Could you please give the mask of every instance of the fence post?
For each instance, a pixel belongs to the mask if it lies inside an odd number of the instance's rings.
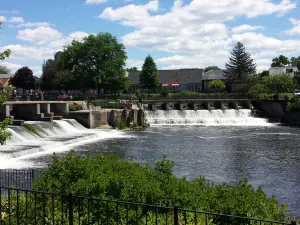
[[[34,171],[32,168],[31,173],[31,178],[29,186],[30,187],[26,189],[31,190],[32,190],[32,186],[34,177]]]
[[[69,211],[69,225],[73,225],[73,198],[72,194],[68,194],[68,201],[69,207],[68,205]]]
[[[179,225],[178,216],[178,206],[174,206],[174,225]]]

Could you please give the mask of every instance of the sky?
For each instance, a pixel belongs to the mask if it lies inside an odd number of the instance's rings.
[[[202,68],[213,65],[224,68],[226,62],[234,45],[239,41],[243,43],[256,62],[258,71],[268,69],[273,58],[283,54],[289,57],[300,56],[300,0],[54,0],[50,1],[42,0],[0,0],[0,19],[3,23],[0,33],[0,53],[8,48],[12,51],[11,57],[0,63],[10,68],[13,73],[22,66],[28,66],[34,71],[34,75],[38,76],[42,75],[42,65],[44,60],[54,58],[54,53],[61,50],[73,40],[80,40],[90,34],[109,32],[115,36],[125,45],[128,57],[127,62],[127,67],[141,67],[145,58],[149,54],[153,57],[159,69]]]

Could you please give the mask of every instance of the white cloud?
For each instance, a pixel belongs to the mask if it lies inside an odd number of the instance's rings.
[[[290,21],[293,26],[294,27],[290,29],[285,31],[286,34],[291,35],[300,35],[300,20],[297,20],[293,18],[291,18]]]
[[[52,25],[46,22],[25,22],[27,23],[22,23],[16,26],[17,28],[21,28],[34,27],[49,27]]]
[[[17,38],[24,41],[28,41],[37,43],[39,45],[48,43],[52,41],[59,40],[62,36],[62,34],[56,30],[49,27],[37,27],[39,28],[31,29],[27,29],[19,31],[18,30],[17,37]]]
[[[13,17],[9,20],[8,21],[8,22],[13,23],[23,23],[24,21],[25,20],[21,17]]]
[[[56,51],[62,50],[63,47],[69,44],[74,40],[78,40],[79,41],[83,39],[85,37],[89,35],[88,33],[79,31],[75,31],[77,32],[73,32],[66,37],[64,37],[60,39],[50,42],[48,45],[50,48],[55,50]]]
[[[122,25],[133,27],[135,30],[121,37],[121,39],[126,46],[137,47],[151,51],[156,50],[176,54],[172,56],[156,59],[158,63],[165,69],[190,67],[195,68],[200,68],[211,65],[216,65],[223,67],[228,58],[230,50],[237,41],[242,41],[245,45],[246,49],[250,51],[257,60],[262,59],[269,60],[270,54],[276,54],[280,52],[299,52],[298,47],[300,40],[288,40],[284,41],[264,36],[263,34],[252,33],[248,32],[263,29],[263,27],[259,26],[242,25],[233,29],[234,33],[231,37],[225,24],[226,21],[235,19],[239,17],[244,17],[251,18],[266,15],[274,14],[280,16],[287,13],[296,7],[295,1],[289,0],[282,0],[276,3],[271,0],[219,0],[215,1],[207,0],[193,0],[188,4],[184,4],[184,0],[175,0],[173,6],[169,12],[160,12],[158,1],[153,0],[143,5],[132,4],[113,9],[112,7],[105,8],[98,18],[119,22]]]
[[[239,26],[235,27],[234,27],[231,29],[233,33],[243,33],[247,31],[253,31],[261,29],[265,29],[264,28],[263,26],[254,26],[246,24],[242,25]]]
[[[128,59],[126,62],[126,68],[128,68],[137,67],[139,71],[140,69],[141,71],[142,66],[144,62],[143,60],[136,60]]]
[[[86,0],[86,4],[100,4],[105,2],[108,0]]]
[[[1,22],[5,22],[6,21],[6,17],[4,16],[0,16],[0,20]]]

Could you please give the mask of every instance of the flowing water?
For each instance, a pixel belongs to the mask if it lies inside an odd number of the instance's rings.
[[[51,155],[54,151],[62,155],[71,149],[83,154],[89,153],[116,154],[127,159],[130,158],[141,163],[148,162],[152,165],[164,155],[176,162],[174,172],[177,176],[192,179],[196,177],[203,176],[210,180],[218,182],[236,183],[245,177],[256,187],[261,185],[268,195],[275,194],[279,200],[290,205],[290,214],[300,216],[300,157],[299,142],[300,132],[299,128],[287,127],[269,123],[265,119],[253,117],[250,110],[242,110],[182,111],[163,111],[147,112],[147,118],[152,127],[145,132],[124,132],[112,130],[88,130],[73,120],[56,121],[52,123],[30,122],[38,131],[42,137],[37,136],[29,132],[23,127],[11,127],[10,130],[13,134],[13,138],[4,146],[0,147],[0,168],[20,168],[45,167],[51,160]]]

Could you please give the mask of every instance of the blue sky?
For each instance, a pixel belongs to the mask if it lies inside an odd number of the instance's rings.
[[[256,62],[259,70],[267,69],[271,63],[271,59],[281,54],[292,56],[300,56],[300,0],[157,0],[54,0],[50,1],[32,0],[2,0],[0,8],[0,21],[4,22],[0,35],[0,51],[9,48],[13,51],[10,58],[0,63],[10,68],[12,72],[25,65],[31,67],[36,75],[41,75],[41,66],[44,59],[53,58],[53,54],[64,46],[70,44],[73,39],[80,40],[85,36],[92,33],[109,32],[118,37],[119,41],[125,44],[128,56],[127,67],[136,66],[140,68],[145,57],[149,54],[153,56],[160,69],[189,68],[201,68],[211,65],[216,65],[223,67],[228,58],[231,49],[237,41],[241,41],[252,55]]]

